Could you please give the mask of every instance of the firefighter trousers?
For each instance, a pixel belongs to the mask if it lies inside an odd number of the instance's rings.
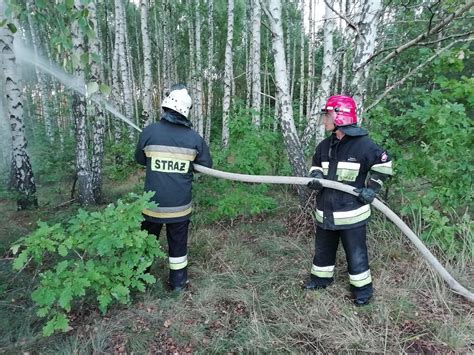
[[[351,229],[331,231],[323,229],[318,226],[316,230],[315,247],[315,253],[311,273],[313,278],[319,286],[324,287],[330,284],[333,280],[337,248],[341,239],[345,253],[348,266],[349,279],[351,291],[356,299],[367,299],[371,297],[373,293],[372,281],[369,266],[366,239],[366,225]]]
[[[184,287],[187,281],[187,247],[188,229],[190,221],[186,220],[178,223],[166,223],[166,232],[168,244],[169,268],[170,269],[169,278],[170,285],[172,289]],[[141,227],[142,230],[146,230],[151,234],[155,235],[158,240],[163,224],[147,221],[143,221]]]

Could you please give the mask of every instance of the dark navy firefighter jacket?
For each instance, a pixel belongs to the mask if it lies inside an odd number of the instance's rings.
[[[318,145],[314,154],[310,171],[317,170],[323,172],[325,179],[336,181],[359,188],[364,187],[381,187],[384,180],[392,174],[392,162],[387,152],[372,141],[364,130],[364,135],[353,136],[345,135],[341,140],[337,139],[335,133],[325,139]],[[367,223],[371,213],[370,205],[359,202],[356,196],[330,188],[325,188],[316,196],[316,224],[322,228],[329,230],[338,230],[355,228]]]
[[[155,193],[151,200],[158,204],[158,208],[146,209],[143,212],[146,220],[157,223],[174,223],[184,221],[190,218],[192,210],[192,195],[193,163],[212,168],[212,161],[208,147],[203,138],[191,128],[191,123],[183,116],[170,109],[163,113],[159,122],[151,124],[144,128],[140,135],[135,154],[136,161],[140,164],[146,166],[145,191],[154,191]]]

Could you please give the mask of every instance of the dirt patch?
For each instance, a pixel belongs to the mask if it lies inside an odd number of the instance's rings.
[[[421,339],[417,339],[408,343],[403,352],[410,354],[456,354],[456,351],[451,350],[450,348],[439,343],[435,343],[428,340]]]

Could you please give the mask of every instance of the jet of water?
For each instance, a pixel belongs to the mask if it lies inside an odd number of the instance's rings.
[[[15,40],[14,51],[17,60],[30,64],[35,66],[59,80],[62,84],[84,96],[99,105],[103,107],[115,117],[118,118],[140,132],[142,131],[137,125],[127,118],[115,107],[111,104],[102,96],[96,93],[88,97],[87,92],[86,85],[83,81],[76,77],[67,73],[59,67],[39,56],[33,51],[27,48],[21,43]]]

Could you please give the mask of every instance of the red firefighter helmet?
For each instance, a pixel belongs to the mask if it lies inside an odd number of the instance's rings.
[[[353,125],[357,124],[356,107],[355,102],[352,97],[341,95],[336,95],[328,98],[327,102],[322,110],[323,113],[327,113],[333,110],[336,114],[333,118],[334,125],[339,127],[344,126]]]

